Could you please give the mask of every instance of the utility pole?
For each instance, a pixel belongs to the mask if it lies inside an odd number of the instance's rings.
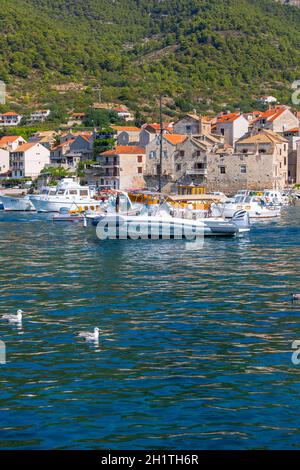
[[[162,108],[162,95],[160,95],[160,154],[159,163],[158,182],[158,191],[160,194],[162,187],[162,170],[163,152],[163,131],[164,131],[163,127]]]

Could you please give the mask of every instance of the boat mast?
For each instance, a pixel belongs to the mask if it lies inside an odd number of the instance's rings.
[[[163,128],[162,109],[162,95],[160,95],[160,155],[159,162],[158,181],[158,191],[160,194],[162,187],[162,167],[163,147]]]

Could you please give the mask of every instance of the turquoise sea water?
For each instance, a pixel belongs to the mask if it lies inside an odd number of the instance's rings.
[[[290,292],[300,290],[300,208],[285,210],[280,222],[260,222],[254,225],[251,234],[242,239],[207,240],[202,251],[187,251],[182,241],[97,241],[93,230],[70,224],[54,225],[46,215],[0,213],[0,314],[13,313],[19,307],[25,311],[22,330],[0,321],[0,338],[7,346],[7,365],[0,365],[0,449],[207,449],[300,448],[300,367],[291,363],[291,343],[300,337],[300,305],[291,305]],[[91,330],[98,325],[102,333],[99,347],[88,345],[76,338],[75,333],[83,329]]]

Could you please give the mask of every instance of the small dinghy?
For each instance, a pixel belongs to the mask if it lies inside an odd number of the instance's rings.
[[[80,213],[70,213],[69,209],[66,207],[64,207],[60,209],[59,214],[53,216],[53,222],[83,222],[85,217],[84,214]]]

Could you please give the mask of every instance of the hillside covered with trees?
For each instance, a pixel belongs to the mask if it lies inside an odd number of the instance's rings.
[[[197,108],[201,110],[218,109],[227,106],[240,106],[246,111],[260,94],[273,94],[285,103],[291,96],[290,83],[300,78],[300,9],[272,0],[56,0],[3,0],[0,12],[0,78],[7,83],[11,102],[17,107],[26,105],[30,108],[38,104],[48,104],[59,113],[66,105],[70,108],[79,110],[97,100],[93,88],[100,83],[102,90],[102,98],[106,101],[123,102],[134,109],[140,108],[142,112],[150,114],[154,100],[162,91],[170,98],[165,100],[165,111],[171,116],[179,112]],[[70,91],[62,92],[57,86],[70,83],[79,84]]]

